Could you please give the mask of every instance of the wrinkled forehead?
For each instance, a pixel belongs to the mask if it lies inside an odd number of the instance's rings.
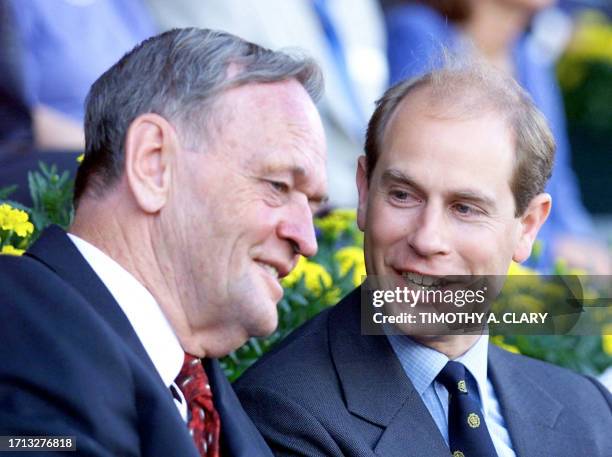
[[[319,173],[327,157],[325,137],[322,122],[316,106],[304,88],[295,79],[279,83],[269,84],[258,84],[253,87],[242,114],[247,121],[252,132],[253,138],[257,138],[263,143],[272,145],[279,158],[293,162],[300,167],[316,168]]]
[[[253,115],[269,114],[287,114],[298,119],[308,116],[318,115],[315,105],[307,91],[297,79],[292,78],[280,81],[250,83],[227,89],[221,96],[222,100],[237,107],[244,106],[251,110]]]
[[[325,160],[326,156],[325,139],[322,123],[317,108],[305,88],[295,78],[281,81],[266,83],[249,83],[226,89],[216,97],[212,106],[204,107],[207,111],[207,125],[201,126],[202,139],[207,140],[208,146],[218,146],[236,143],[238,137],[248,136],[252,143],[262,143],[272,145],[286,141],[288,133],[297,141],[308,143],[309,147]]]
[[[304,168],[316,168],[318,173],[325,166],[326,154],[326,145],[322,123],[315,105],[303,86],[294,79],[279,82],[250,84],[230,89],[223,95],[221,108],[223,120],[220,126],[221,136],[225,143],[239,143],[241,148],[245,148],[251,152],[243,157],[247,160],[259,160],[261,155],[270,156],[276,162],[281,162]]]

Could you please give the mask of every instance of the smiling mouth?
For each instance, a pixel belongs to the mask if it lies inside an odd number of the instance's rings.
[[[403,271],[395,270],[397,274],[398,274],[409,284],[421,287],[436,288],[443,287],[454,282],[447,277],[428,275],[418,273],[410,271]]]
[[[446,282],[443,278],[434,276],[420,274],[412,272],[408,272],[401,275],[408,282],[418,286],[429,287],[438,287],[442,286],[446,284]]]
[[[269,274],[278,280],[279,278],[279,274],[277,269],[271,265],[260,261],[256,261],[257,264]]]
[[[483,278],[481,276],[467,275],[451,275],[437,276],[421,274],[411,271],[394,270],[399,275],[409,284],[425,288],[466,287],[471,287]]]

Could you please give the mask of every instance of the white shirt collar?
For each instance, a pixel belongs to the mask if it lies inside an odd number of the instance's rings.
[[[170,386],[180,371],[184,358],[184,353],[177,338],[164,314],[152,294],[130,273],[115,261],[95,246],[73,234],[68,233],[69,237],[86,260],[113,296],[128,319],[165,385]]]

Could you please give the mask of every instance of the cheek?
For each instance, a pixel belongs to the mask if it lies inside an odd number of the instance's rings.
[[[498,230],[489,227],[470,230],[464,230],[456,234],[456,242],[457,250],[466,263],[470,265],[473,272],[480,272],[486,274],[505,274],[505,265],[507,265],[512,255],[513,237],[513,233],[505,228],[499,228]]]
[[[486,231],[470,231],[464,230],[463,233],[456,234],[456,240],[455,244],[457,247],[459,252],[472,263],[484,264],[489,262],[498,248],[495,237]]]
[[[253,204],[249,208],[249,212],[243,212],[240,216],[234,217],[223,233],[220,242],[230,246],[232,259],[234,264],[242,264],[252,257],[258,257],[271,254],[277,256],[279,255],[279,243],[277,235],[277,229],[279,226],[279,216],[275,210],[264,205]]]
[[[375,249],[377,255],[388,255],[390,250],[395,251],[395,247],[404,242],[412,229],[413,223],[413,218],[409,211],[396,209],[384,204],[381,204],[368,210],[368,216],[366,238],[370,239],[369,247]]]

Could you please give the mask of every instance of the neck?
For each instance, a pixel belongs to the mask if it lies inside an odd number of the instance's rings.
[[[189,295],[193,289],[181,284],[179,272],[168,266],[176,264],[167,252],[163,252],[163,243],[159,242],[161,236],[155,229],[157,223],[153,217],[141,213],[135,208],[126,203],[120,192],[97,199],[86,197],[80,203],[69,231],[95,246],[119,264],[139,281],[154,297],[171,326],[185,351],[200,357],[207,356],[200,339],[197,344],[195,334],[188,321],[185,304],[198,302],[194,299],[190,300]]]
[[[425,336],[411,337],[416,341],[421,344],[442,353],[452,360],[456,359],[464,354],[477,342],[481,335],[440,335],[438,336]]]
[[[511,57],[512,47],[515,41],[526,28],[532,12],[508,2],[485,0],[471,0],[472,7],[470,16],[463,26],[463,30],[473,41],[481,53],[495,65],[505,70]]]

